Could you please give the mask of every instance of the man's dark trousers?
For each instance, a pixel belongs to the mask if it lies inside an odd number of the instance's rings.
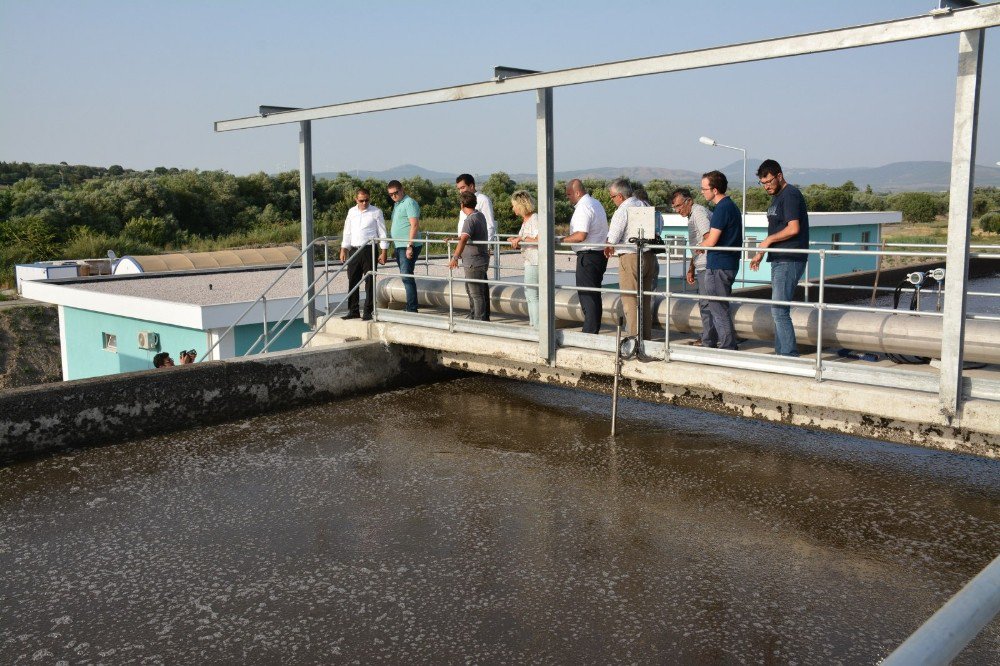
[[[372,270],[373,265],[372,256],[372,246],[365,246],[359,254],[348,260],[347,272],[349,281],[349,289],[353,290],[360,281],[365,273]],[[367,276],[364,287],[366,295],[364,307],[364,315],[367,319],[372,316],[374,301],[372,276]],[[359,290],[351,293],[348,299],[348,314],[359,315]],[[349,253],[355,252],[358,248],[352,248]]]
[[[601,251],[582,251],[577,253],[576,280],[576,286],[598,288],[602,286],[603,277],[607,268],[608,260]],[[584,316],[582,332],[587,333],[598,333],[600,329],[602,316],[602,292],[580,291],[578,297]]]

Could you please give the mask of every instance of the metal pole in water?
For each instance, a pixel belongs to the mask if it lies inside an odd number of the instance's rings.
[[[614,437],[616,433],[616,424],[618,396],[619,380],[622,366],[621,349],[621,339],[622,319],[620,316],[618,320],[616,339],[616,351],[615,372],[613,386],[612,418],[611,421],[611,436]]]

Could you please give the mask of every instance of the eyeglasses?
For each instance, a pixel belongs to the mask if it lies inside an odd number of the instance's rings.
[[[618,197],[620,197],[624,198],[624,195],[623,195],[619,193],[610,193],[610,198],[613,200]]]
[[[400,190],[397,190],[393,191],[388,191],[388,193],[390,197],[394,197],[400,194],[401,192]]]
[[[368,203],[369,201],[370,200],[366,198],[364,199],[357,199],[356,202],[360,204],[361,203]]]
[[[685,199],[679,203],[673,203],[672,202],[671,207],[674,211],[678,211],[682,208],[690,201],[689,199]]]
[[[700,187],[701,191],[705,192],[706,191],[710,191],[715,188],[709,187]]]
[[[775,182],[777,180],[777,176],[773,175],[772,175],[767,179],[757,181],[762,185],[766,186],[771,184]]]

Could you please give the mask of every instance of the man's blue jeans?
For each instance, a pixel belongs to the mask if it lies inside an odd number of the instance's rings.
[[[782,261],[771,263],[772,291],[772,300],[789,301],[793,299],[797,284],[804,274],[806,262],[802,261]],[[799,356],[797,349],[794,329],[790,317],[790,306],[773,305],[771,309],[775,332],[775,351],[777,355],[790,356]]]
[[[412,259],[406,257],[406,247],[397,247],[395,250],[397,262],[399,266],[400,275],[412,275],[414,271],[414,267],[418,259],[423,245],[415,245],[412,249]],[[418,312],[418,305],[417,292],[414,279],[404,277],[402,280],[406,295],[406,305],[405,310],[409,312]]]

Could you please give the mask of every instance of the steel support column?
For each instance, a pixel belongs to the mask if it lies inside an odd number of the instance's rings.
[[[956,90],[946,266],[947,272],[944,300],[940,379],[940,397],[942,413],[951,418],[960,414],[962,401],[963,363],[963,347],[965,331],[967,285],[969,260],[974,171],[984,41],[985,30],[976,30],[959,33],[959,57]]]
[[[305,250],[313,241],[314,236],[313,219],[313,182],[311,136],[311,121],[307,120],[300,123],[299,144],[300,170],[300,197],[301,235],[302,249]],[[303,282],[303,302],[310,304],[306,307],[303,317],[305,323],[310,327],[315,325],[316,321],[315,311],[312,301],[314,294],[314,254],[311,249],[302,256]]]
[[[552,88],[544,88],[536,90],[536,148],[538,193],[537,200],[539,232],[538,240],[539,270],[539,319],[539,356],[551,365],[555,363],[555,327],[554,294],[555,290],[554,251],[554,165]]]

